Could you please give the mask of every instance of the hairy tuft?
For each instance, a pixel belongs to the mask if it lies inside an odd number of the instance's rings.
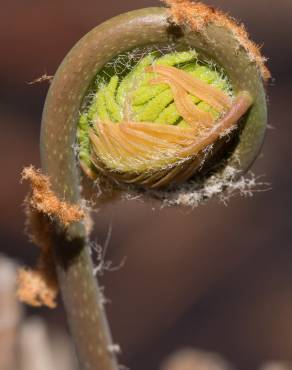
[[[31,166],[24,168],[22,175],[22,180],[29,180],[31,184],[32,192],[25,200],[26,224],[26,231],[33,243],[39,247],[41,252],[35,269],[21,268],[18,273],[17,284],[17,296],[19,300],[33,306],[40,306],[44,305],[53,308],[56,306],[56,297],[59,291],[52,248],[52,224],[50,218],[55,217],[59,220],[64,227],[85,217],[85,213],[79,206],[67,204],[66,202],[59,200],[52,190],[49,178]]]
[[[212,22],[220,26],[228,28],[233,34],[233,35],[240,45],[245,49],[249,56],[250,60],[257,63],[263,79],[267,81],[271,78],[271,74],[266,65],[266,58],[261,54],[260,47],[250,40],[249,36],[243,24],[239,24],[233,19],[219,10],[199,2],[192,2],[189,0],[161,0],[170,7],[169,9],[170,15],[174,22],[179,25],[187,24],[192,29],[198,32],[202,32],[207,25]]]
[[[27,200],[31,207],[44,214],[51,217],[56,217],[60,221],[62,225],[67,226],[71,223],[81,220],[85,215],[84,211],[77,205],[72,205],[65,202],[59,199],[52,190],[49,178],[41,173],[40,170],[37,170],[32,166],[23,169],[22,176],[22,180],[26,180],[30,181],[32,190],[32,194]]]

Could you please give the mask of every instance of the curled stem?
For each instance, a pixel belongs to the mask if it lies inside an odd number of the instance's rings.
[[[123,14],[95,28],[76,44],[61,64],[50,87],[43,114],[41,140],[42,168],[51,181],[52,189],[57,198],[74,205],[82,205],[83,190],[79,162],[76,156],[76,144],[77,128],[84,99],[97,75],[107,63],[124,52],[149,45],[169,45],[175,43],[180,47],[202,50],[204,55],[209,55],[228,73],[234,93],[235,101],[225,92],[209,86],[197,79],[187,77],[185,71],[173,69],[173,63],[190,61],[197,53],[175,54],[161,59],[159,63],[150,65],[154,58],[149,57],[139,63],[117,87],[117,78],[112,76],[108,86],[103,86],[94,98],[97,103],[87,114],[94,123],[89,128],[87,119],[82,121],[80,148],[80,166],[92,178],[99,176],[102,190],[112,199],[112,194],[108,192],[110,181],[139,184],[154,188],[177,182],[188,180],[202,163],[200,151],[233,127],[250,108],[235,150],[231,152],[226,163],[233,165],[243,172],[247,170],[257,155],[262,143],[266,125],[266,105],[265,94],[257,60],[251,60],[251,48],[241,47],[250,45],[226,17],[210,11],[210,16],[198,24],[200,13],[192,10],[192,5],[185,1],[166,1],[177,4],[170,11],[164,8],[143,9]],[[77,221],[65,227],[55,218],[51,221],[54,261],[70,328],[73,336],[81,368],[93,370],[117,370],[118,366],[108,325],[103,306],[103,298],[97,281],[93,274],[88,235],[83,221]],[[156,85],[155,94],[144,85],[134,97],[131,108],[125,92],[136,84],[137,75],[146,69],[166,82],[166,86]],[[219,119],[210,124],[210,116],[191,107],[186,93],[202,99],[219,113]],[[182,122],[174,127],[180,112],[192,124],[185,127]],[[158,121],[173,112],[171,127]],[[116,103],[125,103],[123,120],[119,122],[123,114]],[[144,118],[138,122],[132,117],[134,107],[138,116]],[[91,144],[90,158],[82,155]],[[179,112],[174,111],[172,92],[176,101]],[[202,17],[206,12],[205,6],[200,6]],[[154,111],[157,123],[150,122]],[[156,105],[158,94],[164,101]],[[189,9],[188,18],[183,9]],[[177,159],[183,160],[176,167]],[[193,23],[201,28],[192,28]]]

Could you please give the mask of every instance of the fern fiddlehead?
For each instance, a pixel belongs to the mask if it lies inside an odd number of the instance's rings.
[[[126,13],[112,19],[95,28],[80,40],[66,57],[57,72],[49,91],[43,114],[41,140],[42,163],[44,171],[50,178],[53,190],[61,198],[70,203],[80,204],[82,197],[80,188],[81,178],[79,164],[87,177],[102,179],[104,192],[110,184],[122,190],[129,185],[137,188],[172,189],[193,180],[198,176],[222,171],[225,166],[232,164],[241,173],[245,172],[255,159],[261,147],[266,125],[266,101],[263,81],[267,73],[257,53],[243,31],[225,16],[201,4],[191,4],[187,1],[169,1],[171,8],[149,8]],[[77,222],[65,228],[54,220],[55,261],[62,294],[81,365],[87,369],[117,369],[117,362],[110,350],[112,344],[97,285],[93,276],[86,231],[83,222]],[[126,67],[124,72],[117,72],[113,67],[115,60],[126,53]],[[128,57],[142,53],[144,57],[132,60]],[[76,160],[76,141],[79,154]]]

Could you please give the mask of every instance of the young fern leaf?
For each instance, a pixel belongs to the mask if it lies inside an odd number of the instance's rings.
[[[203,72],[198,59],[198,53],[192,50],[188,52],[172,52],[159,58],[145,56],[120,83],[118,75],[112,76],[107,86],[102,88],[94,94],[98,95],[104,91],[111,91],[106,100],[107,116],[114,119],[104,119],[104,114],[96,114],[89,124],[94,130],[90,128],[84,134],[88,134],[87,145],[89,161],[95,170],[110,179],[122,183],[142,185],[151,188],[158,188],[176,184],[189,178],[196,174],[198,166],[185,170],[185,162],[193,163],[209,145],[217,144],[221,138],[220,147],[226,133],[230,134],[238,125],[240,120],[252,105],[252,98],[249,92],[244,91],[233,97],[226,77],[224,81],[219,74],[208,65],[204,67]],[[176,116],[176,122],[165,122],[162,126],[158,119],[170,106]],[[95,111],[103,111],[98,107],[100,103],[94,100],[88,108],[88,112]],[[123,101],[116,99],[115,93],[118,83],[123,92]],[[186,72],[180,67],[180,63],[191,62]],[[210,84],[221,80],[225,82],[220,87]],[[178,124],[180,120],[184,122],[185,128]],[[143,106],[138,110],[137,105]],[[214,74],[210,80],[210,73]]]
[[[169,195],[185,184],[195,184],[198,177],[203,178],[202,187],[209,175],[215,176],[227,166],[233,166],[239,175],[248,169],[258,154],[263,141],[267,118],[264,82],[269,74],[256,47],[248,38],[244,30],[223,14],[197,2],[193,4],[186,0],[167,0],[170,8],[150,8],[132,11],[118,16],[95,28],[81,39],[68,54],[57,71],[47,96],[42,119],[41,144],[42,168],[50,180],[51,189],[58,198],[70,204],[82,204],[82,194],[83,174],[99,182],[102,194],[109,194],[108,189],[125,190],[125,185],[138,190],[156,188],[155,196],[166,197],[160,189],[167,188]],[[53,233],[54,260],[64,303],[81,366],[85,369],[118,370],[115,354],[110,351],[113,346],[97,283],[93,275],[88,243],[88,234],[83,220],[77,221],[65,227],[57,218],[50,220]],[[119,60],[123,61],[122,68],[116,68]],[[78,147],[78,158],[76,158],[76,142]]]

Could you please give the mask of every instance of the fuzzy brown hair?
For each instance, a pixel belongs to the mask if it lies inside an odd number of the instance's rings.
[[[169,10],[170,16],[173,22],[179,25],[188,25],[193,30],[197,32],[203,32],[205,27],[210,23],[214,23],[227,28],[231,31],[236,40],[238,41],[239,45],[245,49],[251,61],[256,63],[261,73],[261,75],[264,81],[268,81],[272,75],[266,65],[266,58],[261,54],[260,47],[250,40],[249,36],[243,24],[239,24],[233,19],[221,11],[200,2],[192,2],[188,0],[162,0],[165,4],[169,6]]]
[[[22,180],[30,180],[32,192],[25,200],[26,226],[26,231],[33,243],[39,247],[41,252],[35,269],[20,268],[18,272],[17,283],[17,296],[19,300],[33,306],[40,306],[44,305],[53,308],[56,306],[56,297],[58,293],[58,286],[52,247],[52,229],[51,218],[54,217],[65,227],[72,223],[86,217],[84,212],[78,205],[71,205],[59,199],[51,189],[50,181],[48,177],[44,175],[39,171],[30,166],[25,168],[22,173]]]

